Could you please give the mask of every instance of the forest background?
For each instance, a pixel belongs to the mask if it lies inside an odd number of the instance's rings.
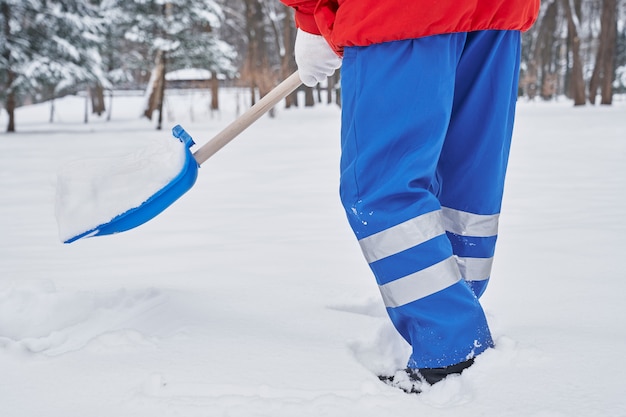
[[[232,85],[246,88],[251,105],[296,69],[293,53],[295,31],[292,11],[276,0],[0,0],[0,110],[8,113],[7,133],[16,131],[15,109],[20,106],[50,100],[50,122],[54,121],[54,99],[70,94],[85,94],[85,123],[90,113],[109,117],[114,91],[142,91],[146,98],[142,114],[149,118],[157,117],[156,127],[160,130],[165,93],[169,87],[207,88],[212,92],[211,109],[219,110],[219,87]],[[615,95],[626,92],[626,0],[543,0],[537,23],[524,35],[519,97],[535,100],[555,100],[565,96],[577,106],[601,104],[610,106]],[[338,72],[317,89],[305,88],[305,106],[313,106],[322,99],[340,104],[340,81]],[[194,76],[176,80],[167,75],[183,69],[193,69]],[[300,105],[295,94],[287,98],[287,107]],[[318,94],[321,88],[326,88],[330,94]]]

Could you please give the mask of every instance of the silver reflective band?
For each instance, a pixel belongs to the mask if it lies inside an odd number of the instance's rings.
[[[416,246],[429,240],[445,233],[442,223],[442,218],[440,209],[419,216],[365,238],[358,241],[368,264]]]
[[[452,256],[443,261],[417,272],[380,286],[379,287],[385,306],[391,308],[399,307],[433,294],[454,284],[460,280],[460,276],[457,264]]]
[[[461,275],[466,281],[480,281],[489,279],[491,272],[493,262],[493,258],[481,258],[459,257],[456,258]]]
[[[442,206],[443,222],[445,230],[462,236],[483,237],[489,237],[497,235],[498,228],[499,214],[487,215],[482,215],[456,210]]]

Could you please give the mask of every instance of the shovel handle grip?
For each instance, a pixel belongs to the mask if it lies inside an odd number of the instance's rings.
[[[296,71],[274,88],[249,109],[196,151],[193,155],[197,162],[200,165],[212,156],[252,124],[283,99],[299,87],[302,83],[299,76],[298,71]]]

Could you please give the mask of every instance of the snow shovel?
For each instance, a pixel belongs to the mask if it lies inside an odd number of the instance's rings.
[[[99,164],[92,161],[80,161],[72,167],[60,171],[57,186],[56,212],[60,238],[65,244],[84,238],[119,233],[136,227],[148,221],[159,214],[190,189],[195,183],[199,166],[222,148],[288,95],[302,85],[297,70],[277,86],[243,114],[192,154],[190,149],[195,143],[189,134],[178,124],[172,130],[173,135],[179,141],[169,141],[157,151],[153,150],[129,157],[116,164],[109,161],[100,161],[100,168],[93,168]],[[143,189],[128,191],[128,185],[133,182],[133,177],[142,179],[137,186]]]

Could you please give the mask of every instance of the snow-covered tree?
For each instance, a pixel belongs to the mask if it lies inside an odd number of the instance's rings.
[[[40,5],[39,0],[0,0],[0,101],[9,115],[7,131],[11,132],[15,131],[15,109],[18,104],[18,92],[26,88],[28,81],[22,72],[24,67],[31,61],[33,52],[29,38],[31,33],[36,32],[33,28],[32,17],[35,11]]]
[[[101,0],[99,4],[101,16],[104,22],[104,38],[100,45],[103,67],[111,84],[126,86],[134,84],[141,81],[141,73],[149,71],[151,66],[146,64],[146,58],[149,54],[148,46],[131,44],[125,38],[126,33],[132,26],[137,17],[130,14],[125,1],[115,0]]]
[[[234,49],[218,37],[215,31],[220,26],[223,16],[221,8],[212,0],[106,0],[101,3],[110,10],[123,10],[123,16],[114,24],[124,28],[125,38],[139,50],[146,54],[145,59],[154,66],[146,95],[148,99],[144,114],[151,119],[154,110],[161,109],[163,100],[164,79],[166,71],[193,67],[207,69],[215,73],[234,73],[235,69],[232,64],[235,54]]]
[[[0,23],[3,29],[1,37],[0,80],[4,86],[2,95],[9,118],[8,131],[15,131],[14,110],[20,94],[29,94],[34,96],[53,97],[63,90],[85,83],[107,83],[102,69],[100,55],[97,49],[97,45],[101,38],[102,23],[97,13],[97,9],[87,0],[0,0]]]
[[[98,14],[98,9],[85,0],[47,0],[45,9],[37,15],[37,21],[45,32],[46,36],[42,39],[37,49],[37,61],[28,68],[34,78],[40,79],[42,83],[52,84],[56,91],[85,82],[97,82],[107,84],[101,65],[101,59],[98,49],[98,45],[102,40],[103,29],[102,20]]]
[[[101,56],[98,47],[103,38],[103,22],[98,13],[98,8],[88,0],[46,0],[44,11],[37,16],[46,35],[39,44],[37,57],[27,69],[31,79],[37,80],[40,86],[46,90],[51,99],[68,89],[74,90],[78,87],[88,87],[89,91],[99,92],[104,87],[110,87],[102,67]],[[104,104],[100,94],[93,94],[92,101],[95,112],[100,113],[104,110]]]

